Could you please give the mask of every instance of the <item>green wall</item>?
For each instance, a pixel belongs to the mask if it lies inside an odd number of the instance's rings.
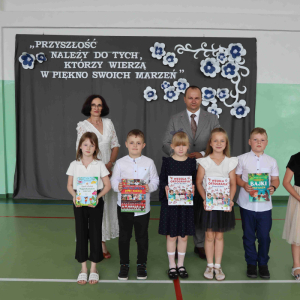
[[[298,126],[300,118],[300,85],[276,84],[257,84],[256,116],[255,121],[255,126],[266,128],[269,138],[269,143],[266,149],[266,153],[276,159],[279,166],[281,183],[284,175],[286,165],[291,155],[300,151],[300,140],[298,132]],[[13,183],[16,157],[15,112],[15,88],[14,81],[0,81],[0,183],[0,197],[9,194],[13,194]],[[281,185],[276,192],[277,196],[289,195]]]

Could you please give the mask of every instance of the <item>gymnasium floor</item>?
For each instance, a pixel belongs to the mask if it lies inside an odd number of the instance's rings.
[[[208,281],[202,276],[207,262],[194,255],[192,238],[189,239],[185,265],[189,274],[188,280],[170,281],[167,276],[168,263],[165,244],[166,238],[157,234],[160,208],[158,203],[153,202],[151,208],[151,219],[149,227],[149,234],[148,279],[144,281],[136,281],[136,245],[133,237],[131,251],[131,265],[129,281],[125,282],[118,281],[119,261],[117,239],[106,242],[112,255],[111,259],[105,260],[98,265],[100,280],[99,284],[81,286],[75,283],[78,274],[80,270],[80,264],[74,259],[75,247],[75,235],[73,213],[70,201],[50,201],[1,199],[0,204],[0,240],[1,244],[0,259],[0,283],[1,299],[39,299],[73,299],[183,299],[260,299],[299,299],[300,293],[300,284],[295,281],[291,275],[292,260],[290,246],[281,237],[286,209],[286,201],[274,201],[273,218],[273,225],[271,233],[272,242],[271,246],[269,267],[271,275],[271,280],[251,279],[247,278],[242,241],[242,231],[239,210],[235,208],[237,223],[235,230],[225,234],[225,247],[222,265],[226,278],[224,282]]]

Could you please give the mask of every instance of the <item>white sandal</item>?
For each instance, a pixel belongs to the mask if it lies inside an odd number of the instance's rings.
[[[294,276],[295,280],[300,281],[300,273],[296,275],[295,274],[295,270],[300,270],[300,267],[295,267],[297,268],[292,268],[292,273],[290,273]]]
[[[98,283],[99,279],[99,275],[98,272],[96,273],[90,273],[88,281],[89,281],[89,284],[94,284]],[[96,281],[95,283],[91,283],[90,281]]]
[[[77,283],[81,285],[85,285],[87,282],[87,273],[80,272],[77,279]],[[79,283],[79,281],[86,281],[83,283]]]

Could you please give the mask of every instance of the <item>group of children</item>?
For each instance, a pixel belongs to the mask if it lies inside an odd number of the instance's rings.
[[[207,146],[205,156],[196,160],[188,157],[189,141],[187,134],[181,131],[173,135],[171,146],[173,153],[169,158],[163,157],[161,172],[159,178],[153,160],[141,154],[145,144],[144,132],[136,129],[129,132],[125,143],[128,150],[128,155],[116,161],[111,179],[108,178],[109,173],[102,162],[97,160],[98,144],[96,135],[88,132],[81,137],[78,147],[76,160],[72,162],[68,170],[68,190],[73,197],[76,228],[76,259],[83,265],[77,280],[78,284],[95,284],[100,279],[95,265],[103,259],[101,244],[101,230],[103,207],[102,196],[112,188],[118,195],[119,247],[120,263],[119,280],[127,280],[129,271],[129,249],[133,226],[138,247],[137,268],[137,279],[147,279],[148,229],[150,214],[150,193],[159,188],[159,199],[161,203],[159,234],[167,236],[167,251],[169,262],[168,275],[170,279],[187,278],[188,273],[184,265],[188,236],[195,234],[195,225],[205,231],[205,251],[208,263],[203,276],[208,279],[225,280],[225,275],[221,268],[221,264],[224,245],[223,233],[235,228],[234,204],[233,199],[236,192],[236,184],[241,187],[237,202],[240,207],[243,232],[243,242],[247,267],[247,276],[253,278],[257,277],[257,264],[261,278],[270,278],[268,267],[270,240],[270,233],[272,222],[272,201],[249,202],[249,195],[254,189],[248,183],[248,173],[268,173],[270,180],[269,191],[271,196],[279,186],[279,172],[276,160],[264,153],[268,140],[266,131],[260,127],[252,130],[249,140],[251,151],[237,157],[230,157],[230,147],[227,133],[221,128],[216,128],[211,133]],[[292,194],[296,202],[288,207],[289,221],[285,224],[284,238],[296,246],[292,247],[294,262],[292,274],[300,281],[300,235],[295,228],[299,223],[292,222],[296,204],[300,215],[300,190],[294,190],[290,183],[297,166],[295,159],[289,170],[293,170],[284,179],[286,189]],[[195,188],[201,196],[193,201],[203,201],[203,208],[194,216],[194,206],[184,206],[168,205],[168,194],[180,195],[168,188],[168,176],[192,176],[193,190],[183,194],[185,198],[195,194]],[[146,204],[143,212],[121,212],[121,193],[124,179],[143,179],[146,183]],[[230,194],[213,197],[229,202],[229,211],[208,210],[206,204],[206,181],[208,177],[230,178]],[[96,176],[101,178],[98,182],[97,207],[78,207],[75,202],[76,190],[76,178],[80,176]],[[86,263],[88,259],[92,262],[89,280],[87,278],[87,268]],[[256,237],[259,243],[258,252],[255,245]],[[88,238],[90,242],[90,256],[88,256]],[[175,260],[176,247],[178,255],[177,264]]]

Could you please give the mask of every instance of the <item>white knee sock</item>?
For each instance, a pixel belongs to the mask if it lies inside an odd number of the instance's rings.
[[[183,266],[184,266],[184,262],[185,254],[187,253],[184,253],[178,252],[178,260],[177,267],[179,268]]]
[[[176,268],[175,257],[175,252],[167,252],[169,261],[169,266],[170,270],[172,268]]]

